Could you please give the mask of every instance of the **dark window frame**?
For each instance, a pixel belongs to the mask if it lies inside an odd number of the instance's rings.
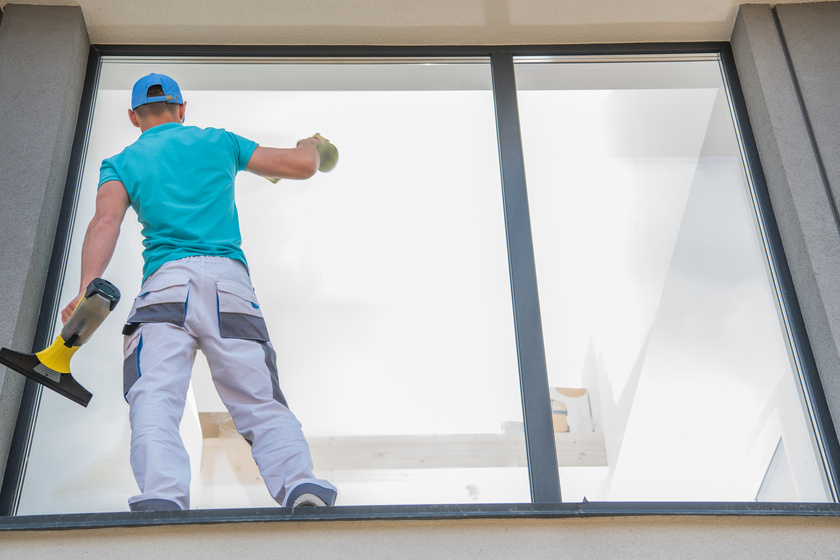
[[[540,314],[514,75],[514,56],[586,56],[706,54],[719,55],[745,151],[745,162],[755,185],[757,210],[766,228],[769,256],[777,272],[780,300],[791,324],[792,342],[801,359],[803,387],[811,404],[814,427],[823,443],[822,452],[830,480],[840,484],[840,449],[785,257],[729,42],[562,46],[386,47],[346,46],[300,47],[94,45],[91,49],[60,216],[33,349],[47,347],[57,315],[58,301],[74,219],[102,58],[115,56],[249,58],[368,58],[489,57],[492,73],[516,338],[532,504],[492,504],[385,506],[350,506],[302,511],[285,508],[262,508],[169,512],[111,513],[14,516],[40,399],[40,386],[27,380],[0,498],[0,530],[13,530],[290,520],[500,518],[521,517],[544,518],[643,515],[840,515],[840,503],[668,502],[602,502],[562,503],[548,393],[548,382]]]

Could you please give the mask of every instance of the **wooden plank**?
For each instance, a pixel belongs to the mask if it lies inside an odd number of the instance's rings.
[[[521,434],[508,434],[417,435],[332,437],[310,439],[310,447],[315,464],[321,469],[332,470],[457,468],[497,468],[526,466],[525,442]],[[557,450],[558,466],[607,466],[603,435],[596,433],[555,434]]]
[[[325,471],[359,470],[465,468],[501,468],[526,466],[525,442],[522,432],[499,434],[411,435],[388,435],[313,437],[308,439],[315,466]],[[205,440],[204,452],[215,456],[226,455],[236,471],[251,470],[253,463],[246,444],[236,435],[229,417],[223,413],[202,413],[200,417]],[[555,434],[558,466],[607,466],[607,460],[603,434],[591,432]],[[208,455],[208,463],[213,463]]]

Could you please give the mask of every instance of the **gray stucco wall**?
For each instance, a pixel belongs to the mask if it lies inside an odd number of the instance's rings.
[[[776,6],[782,33],[789,50],[791,63],[800,89],[806,114],[814,133],[821,159],[826,171],[826,178],[831,187],[835,202],[840,199],[840,131],[840,44],[840,3],[834,2],[798,6],[786,5]]]
[[[0,328],[0,346],[30,352],[36,327],[62,199],[90,46],[82,13],[78,7],[48,7],[7,5],[0,26],[0,182]],[[23,377],[0,366],[0,481],[4,472],[24,382]]]
[[[840,432],[840,262],[840,223],[836,203],[840,180],[840,74],[840,2],[811,4],[779,5],[774,9],[766,5],[746,5],[741,7],[733,32],[731,43],[772,202],[806,326],[836,429]]]

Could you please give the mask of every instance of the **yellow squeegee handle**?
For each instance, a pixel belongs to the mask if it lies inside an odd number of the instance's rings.
[[[67,346],[66,341],[62,336],[63,331],[56,338],[50,346],[40,352],[36,353],[38,360],[47,367],[59,373],[70,373],[70,363],[71,359],[80,346]],[[83,296],[74,309],[73,315],[75,315],[77,310],[81,307],[86,298]]]
[[[89,284],[84,295],[80,300],[61,332],[49,347],[35,355],[43,365],[59,373],[70,373],[70,360],[78,348],[85,343],[119,301],[120,297],[119,291],[115,286],[98,277]]]
[[[70,362],[72,357],[80,346],[74,346],[70,347],[66,346],[66,341],[59,334],[52,344],[47,348],[36,354],[39,361],[44,365],[54,371],[66,374],[70,373]]]

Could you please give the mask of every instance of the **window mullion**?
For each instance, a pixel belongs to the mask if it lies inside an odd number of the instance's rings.
[[[533,503],[555,503],[561,501],[561,496],[550,402],[548,380],[529,213],[514,71],[513,58],[511,52],[493,52],[491,59],[506,231],[521,390],[525,427],[526,449]]]

